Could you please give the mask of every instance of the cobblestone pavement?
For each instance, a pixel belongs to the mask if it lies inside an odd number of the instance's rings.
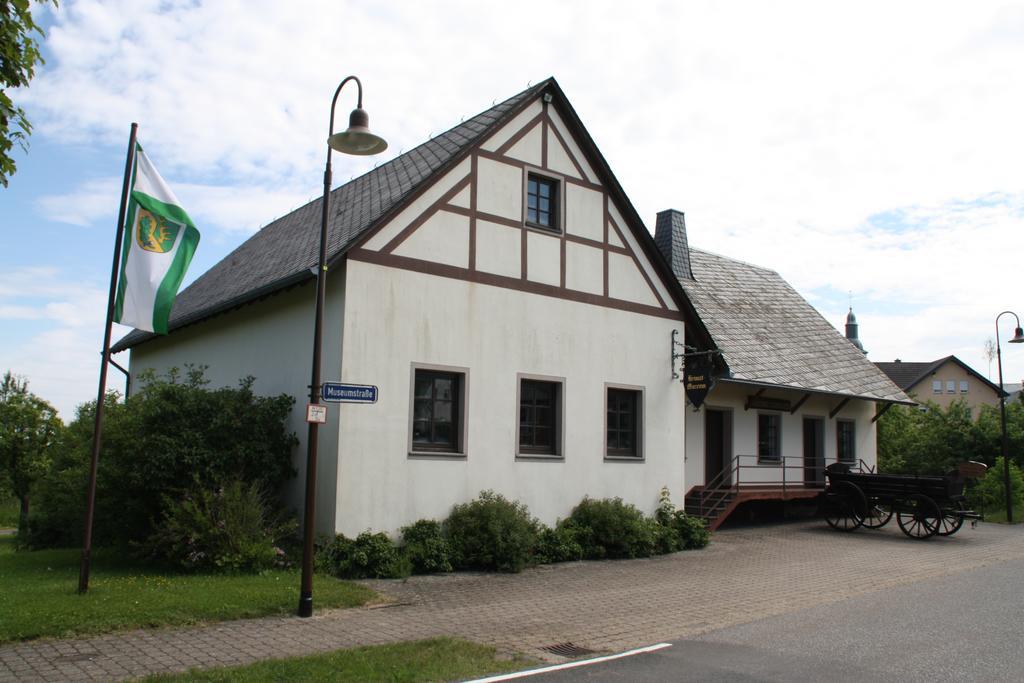
[[[829,530],[821,521],[718,531],[709,549],[644,560],[571,563],[532,569],[517,575],[461,574],[415,577],[406,581],[367,582],[392,600],[383,606],[342,610],[323,610],[311,619],[284,617],[243,620],[200,627],[139,630],[75,640],[43,640],[0,647],[0,681],[117,680],[191,668],[242,664],[264,659],[445,635],[458,636],[551,661],[564,661],[539,648],[567,642],[597,651],[615,651],[671,639],[677,639],[891,587],[954,574],[1024,556],[1024,529],[995,525],[966,528],[953,537],[920,542],[908,539],[895,527],[847,534]]]

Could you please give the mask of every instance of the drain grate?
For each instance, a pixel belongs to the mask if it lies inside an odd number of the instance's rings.
[[[541,647],[540,649],[551,653],[557,655],[568,658],[575,658],[588,655],[597,654],[597,651],[580,646],[570,642],[565,642]]]

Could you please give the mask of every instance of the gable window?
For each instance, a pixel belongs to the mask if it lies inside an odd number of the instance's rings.
[[[417,368],[414,371],[411,431],[411,452],[460,454],[464,451],[462,432],[464,421],[464,397],[465,373],[451,371]]]
[[[934,380],[932,383],[932,388],[933,394],[942,394],[942,380]]]
[[[955,380],[947,380],[946,383],[946,393],[951,394],[956,393],[956,384]]]
[[[967,380],[961,380],[959,384],[959,390],[961,394],[965,394],[969,393],[969,385]]]
[[[562,387],[561,382],[520,377],[519,393],[519,429],[518,454],[526,456],[561,456],[561,409]]]
[[[758,413],[758,432],[757,436],[758,450],[758,462],[775,463],[781,462],[781,415],[774,413]]]
[[[836,422],[837,434],[837,461],[844,463],[851,464],[856,461],[855,446],[855,422],[846,420],[839,420]]]
[[[527,201],[526,222],[533,226],[559,232],[559,184],[557,180],[529,172],[528,176],[526,197]]]
[[[615,387],[608,387],[606,391],[606,458],[642,458],[640,424],[642,424],[642,394],[641,390]]]

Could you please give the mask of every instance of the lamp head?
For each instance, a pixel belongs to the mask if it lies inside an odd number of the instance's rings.
[[[350,115],[350,124],[347,130],[331,135],[328,139],[328,144],[333,150],[353,155],[372,155],[380,153],[387,149],[387,142],[382,138],[370,132],[368,125],[368,114],[362,108],[355,108]]]
[[[1007,342],[1009,343],[1024,343],[1024,330],[1020,327],[1016,327],[1015,330],[1014,337]]]

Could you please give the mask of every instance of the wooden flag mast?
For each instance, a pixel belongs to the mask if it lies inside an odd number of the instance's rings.
[[[86,512],[83,549],[81,559],[78,593],[87,593],[91,566],[92,532],[97,482],[97,472],[102,430],[108,364],[110,360],[110,345],[112,322],[114,312],[124,233],[129,190],[134,163],[138,123],[131,123],[130,134],[113,256],[98,389],[96,405]]]

